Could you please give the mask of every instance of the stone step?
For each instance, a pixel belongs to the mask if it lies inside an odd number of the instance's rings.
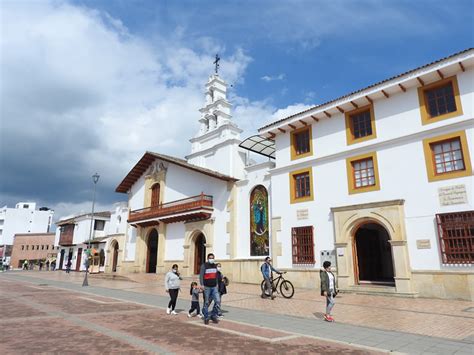
[[[397,292],[396,287],[379,285],[368,284],[366,285],[358,285],[350,286],[346,288],[338,290],[342,293],[360,294],[375,295],[389,296],[400,297],[405,297],[409,298],[418,297],[418,293],[403,293]]]
[[[93,274],[89,274],[89,277],[96,279],[118,280],[121,281],[127,281],[136,282],[126,276],[122,275],[105,273],[95,273]]]

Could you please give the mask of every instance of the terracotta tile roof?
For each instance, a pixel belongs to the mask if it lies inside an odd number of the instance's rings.
[[[162,154],[147,151],[117,187],[115,191],[121,193],[126,193],[131,187],[142,175],[156,159],[159,159],[197,172],[209,176],[226,181],[238,181],[238,179],[225,175],[209,169],[204,168],[188,163],[186,160]]]
[[[318,105],[316,105],[310,108],[305,110],[286,117],[268,124],[258,129],[259,132],[265,129],[275,125],[282,122],[289,120],[292,118],[305,113],[311,111],[315,109],[319,109],[325,106],[329,106],[333,103],[340,100],[344,99],[355,94],[357,94],[375,87],[389,82],[396,79],[406,76],[416,71],[420,70],[447,60],[459,55],[469,52],[474,50],[474,48],[469,48],[464,50],[432,62],[392,77],[370,85],[366,87],[352,92]]]
[[[54,224],[58,225],[56,226],[62,225],[75,223],[76,220],[82,217],[86,216],[90,216],[91,213],[85,213],[87,214],[83,214],[66,219],[62,220],[60,220]],[[109,211],[104,211],[102,212],[94,212],[94,216],[97,217],[101,217],[110,218],[111,214],[111,212]]]

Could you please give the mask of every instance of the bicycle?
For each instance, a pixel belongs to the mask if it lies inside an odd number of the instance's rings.
[[[272,291],[275,292],[280,293],[283,297],[288,299],[294,296],[294,287],[292,283],[284,278],[285,277],[281,276],[287,272],[283,272],[276,278],[272,278],[271,282],[272,284]],[[263,280],[261,284],[261,289],[263,294],[265,291],[265,280]],[[281,292],[278,292],[278,285],[279,287],[279,291]]]

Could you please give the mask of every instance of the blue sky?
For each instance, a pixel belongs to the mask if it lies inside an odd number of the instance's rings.
[[[473,1],[339,1],[198,1],[118,0],[112,1],[70,0],[17,1],[7,0],[1,3],[1,143],[0,204],[11,206],[21,200],[32,200],[55,209],[58,217],[89,210],[91,187],[90,176],[97,171],[101,174],[98,208],[106,208],[127,197],[113,192],[116,186],[146,150],[182,157],[190,152],[188,140],[197,132],[199,115],[197,111],[203,104],[203,86],[212,69],[212,59],[217,52],[222,57],[221,76],[231,84],[230,97],[234,107],[234,120],[244,131],[243,136],[252,134],[264,124],[462,50],[473,46]]]

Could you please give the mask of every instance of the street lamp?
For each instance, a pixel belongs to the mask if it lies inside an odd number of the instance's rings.
[[[99,173],[95,173],[92,177],[94,185],[93,199],[92,206],[91,220],[89,237],[88,244],[88,250],[86,262],[86,270],[84,280],[82,286],[88,286],[88,275],[89,265],[90,263],[89,258],[91,251],[91,243],[92,235],[94,220],[94,209],[95,203],[96,189],[96,185],[100,177]]]

